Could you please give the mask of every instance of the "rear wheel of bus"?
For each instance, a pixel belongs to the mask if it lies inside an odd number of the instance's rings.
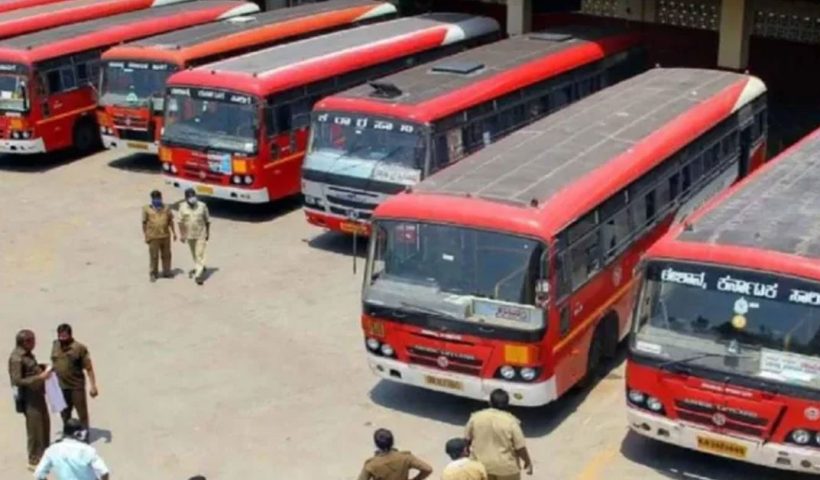
[[[597,325],[590,344],[589,350],[587,367],[585,375],[578,384],[579,388],[584,389],[593,386],[597,380],[603,376],[604,361],[615,357],[617,349],[618,339],[618,319],[616,315],[610,314],[601,320]]]
[[[73,146],[80,154],[86,154],[101,148],[101,140],[98,129],[95,123],[92,119],[86,117],[81,119],[76,123],[73,134]]]

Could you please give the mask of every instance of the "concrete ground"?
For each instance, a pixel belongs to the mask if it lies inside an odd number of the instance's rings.
[[[150,189],[161,188],[169,199],[179,199],[179,193],[163,187],[155,162],[149,157],[125,157],[106,152],[79,160],[0,157],[0,345],[10,352],[16,330],[30,327],[39,335],[38,358],[46,362],[57,323],[73,323],[76,337],[89,346],[99,376],[100,397],[90,402],[95,444],[112,469],[114,480],[184,480],[200,472],[212,480],[268,479],[353,480],[371,449],[371,432],[378,426],[394,430],[400,447],[414,451],[440,469],[445,463],[443,441],[460,433],[470,413],[482,405],[454,397],[378,381],[367,369],[358,321],[360,276],[352,274],[351,240],[319,231],[306,223],[295,201],[249,214],[221,203],[211,205],[214,218],[208,265],[216,270],[203,288],[181,275],[151,285],[147,273],[147,249],[141,239],[139,213]],[[655,443],[626,433],[622,362],[590,391],[575,393],[546,408],[519,411],[535,463],[535,479],[593,480],[598,479],[800,479],[804,477],[734,462]],[[14,413],[10,394],[0,395],[0,479],[13,480],[31,478],[25,468],[24,418]],[[189,257],[181,244],[176,244],[174,262],[181,272],[189,269]]]

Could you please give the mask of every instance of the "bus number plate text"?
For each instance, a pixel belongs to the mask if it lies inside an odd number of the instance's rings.
[[[747,447],[740,444],[719,439],[702,436],[697,436],[697,445],[700,450],[712,453],[728,456],[735,458],[742,459],[746,457]]]
[[[426,384],[437,387],[445,388],[459,391],[463,390],[463,386],[462,382],[454,380],[427,375],[425,379]]]

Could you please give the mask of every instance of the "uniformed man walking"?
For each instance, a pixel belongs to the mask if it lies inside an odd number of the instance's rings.
[[[64,427],[71,416],[72,410],[75,409],[87,436],[89,426],[89,418],[86,395],[86,373],[90,384],[89,395],[94,399],[98,394],[96,379],[90,355],[86,346],[74,339],[72,328],[69,324],[62,324],[57,327],[57,338],[54,342],[51,355],[53,368],[58,378],[67,406],[61,413]]]
[[[452,461],[443,469],[441,480],[488,480],[488,475],[485,466],[477,461],[469,458],[470,454],[469,444],[465,438],[453,438],[448,441],[445,446],[445,451]]]
[[[161,256],[162,264],[162,275],[167,278],[171,276],[171,239],[176,240],[176,233],[173,222],[173,215],[171,211],[163,202],[161,192],[155,190],[150,193],[151,203],[143,208],[142,215],[142,224],[145,241],[149,248],[149,274],[151,282],[155,282],[158,276],[158,262]]]
[[[394,440],[392,433],[386,429],[377,429],[374,434],[374,442],[377,448],[375,455],[366,461],[357,480],[423,480],[432,474],[432,467],[409,452],[399,452],[393,448]],[[415,469],[418,473],[410,478],[410,471]]]
[[[22,412],[25,416],[26,422],[28,459],[29,469],[33,472],[50,442],[50,420],[45,395],[45,381],[51,373],[51,367],[44,368],[38,364],[33,353],[36,341],[34,333],[29,330],[20,330],[16,336],[16,345],[9,358],[8,369],[12,387],[16,388],[18,398],[22,404]]]
[[[210,220],[208,207],[205,203],[199,201],[194,190],[190,188],[185,191],[185,202],[179,207],[179,225],[181,242],[188,244],[195,267],[189,271],[189,278],[195,278],[198,285],[204,284],[206,246],[210,235]]]
[[[509,395],[501,389],[495,389],[490,396],[490,408],[476,412],[470,418],[466,428],[466,439],[470,442],[472,458],[483,464],[487,471],[489,480],[520,480],[521,461],[528,475],[532,475],[533,471],[531,460],[525,445],[525,439],[518,419],[506,410],[509,408]]]

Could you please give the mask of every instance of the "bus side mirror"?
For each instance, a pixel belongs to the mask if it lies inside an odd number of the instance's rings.
[[[23,99],[23,104],[24,110],[28,111],[30,106],[30,102],[28,93],[28,86],[26,81],[22,80],[20,83],[20,88]]]
[[[536,299],[536,303],[539,307],[544,308],[549,301],[550,293],[550,287],[549,283],[547,279],[537,279],[535,287]]]
[[[150,107],[152,111],[152,113],[157,114],[163,113],[164,109],[164,96],[160,94],[153,94],[149,99],[150,103]]]

